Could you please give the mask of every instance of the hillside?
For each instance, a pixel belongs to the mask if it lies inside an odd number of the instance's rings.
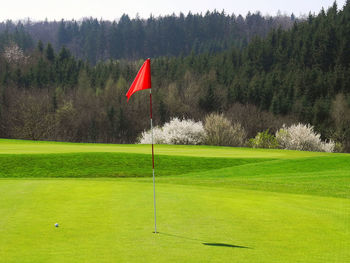
[[[258,12],[253,14],[249,13],[245,16],[215,11],[202,14],[184,14],[155,17],[151,16],[147,19],[142,19],[138,17],[132,19],[125,13],[120,19],[113,21],[106,21],[93,18],[86,18],[81,20],[63,21],[52,21],[16,23],[9,21],[0,23],[0,50],[12,41],[16,43],[25,50],[32,49],[39,40],[45,44],[51,43],[57,52],[65,45],[75,57],[86,60],[93,64],[110,59],[139,59],[145,57],[171,56],[188,55],[192,52],[196,54],[207,52],[214,53],[225,50],[232,46],[239,48],[245,47],[250,40],[255,36],[265,37],[271,29],[280,27],[286,29],[290,28],[298,19],[281,15],[270,17],[264,17]]]
[[[350,55],[349,51],[350,37],[349,27],[350,19],[350,2],[340,11],[336,4],[315,16],[310,15],[305,22],[295,23],[290,30],[274,29],[264,38],[256,37],[242,50],[233,46],[229,50],[216,53],[206,52],[199,54],[193,52],[187,56],[152,58],[152,83],[154,98],[154,116],[156,125],[160,125],[175,116],[202,120],[211,112],[222,112],[233,122],[240,122],[250,138],[255,136],[257,132],[269,129],[272,133],[285,124],[300,122],[312,124],[324,139],[331,139],[341,144],[344,151],[350,151]],[[147,94],[140,94],[132,98],[132,103],[126,103],[125,94],[143,61],[114,60],[91,66],[86,62],[75,58],[67,48],[62,48],[59,52],[55,52],[51,44],[45,45],[39,43],[35,51],[29,54],[21,53],[19,49],[14,48],[19,55],[9,59],[6,52],[0,57],[0,92],[0,137],[11,138],[38,139],[83,142],[102,142],[125,143],[135,142],[140,132],[148,128],[148,113]]]

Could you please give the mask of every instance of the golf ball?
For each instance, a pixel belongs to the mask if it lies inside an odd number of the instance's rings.
[[[60,225],[57,223],[55,223],[55,227],[58,227]]]

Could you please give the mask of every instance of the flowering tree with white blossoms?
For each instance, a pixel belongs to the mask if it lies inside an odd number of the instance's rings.
[[[194,145],[201,144],[205,136],[205,131],[202,122],[196,122],[192,120],[180,119],[176,117],[167,122],[163,127],[156,127],[153,129],[154,139],[154,144],[189,144]],[[152,137],[151,130],[143,132],[140,137],[139,142],[141,144],[152,144]]]
[[[5,48],[3,54],[4,58],[10,63],[14,63],[18,64],[19,63],[24,63],[24,65],[27,61],[28,57],[25,56],[23,50],[16,44],[14,43],[6,47]]]
[[[292,150],[315,151],[332,152],[334,151],[335,143],[331,140],[328,142],[322,141],[319,134],[315,132],[313,126],[307,124],[307,125],[299,123],[300,124],[294,124],[289,127],[284,126],[280,130],[276,132],[276,138],[281,148],[286,149]]]

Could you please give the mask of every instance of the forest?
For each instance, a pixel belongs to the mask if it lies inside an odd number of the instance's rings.
[[[154,96],[154,120],[156,125],[162,125],[173,117],[188,118],[202,120],[212,112],[222,113],[233,122],[240,122],[251,139],[258,132],[268,130],[273,133],[284,124],[301,122],[312,124],[324,139],[331,139],[342,144],[344,151],[350,152],[350,0],[343,8],[339,10],[335,3],[327,10],[322,10],[316,15],[311,14],[303,20],[293,17],[281,19],[263,17],[259,14],[250,14],[245,18],[215,12],[204,15],[170,16],[144,20],[136,18],[131,20],[125,15],[117,22],[106,22],[88,19],[79,24],[75,21],[45,22],[34,24],[14,24],[10,22],[0,25],[0,137],[82,142],[134,143],[141,132],[149,127],[148,92],[140,92],[127,103],[125,95],[140,66],[147,57],[151,57],[152,77],[152,92]],[[46,38],[40,38],[50,26],[56,28],[56,34],[47,34]],[[108,40],[102,42],[103,36],[108,36]]]
[[[15,23],[11,21],[0,23],[0,50],[11,42],[15,42],[24,50],[31,50],[39,40],[45,44],[50,43],[57,52],[64,46],[69,49],[75,57],[86,60],[91,64],[110,59],[126,59],[133,60],[145,57],[173,56],[188,55],[192,52],[197,54],[206,52],[213,53],[225,50],[232,46],[243,48],[255,36],[265,37],[271,29],[280,27],[286,29],[290,28],[295,21],[300,21],[294,15],[290,16],[279,14],[273,17],[264,17],[258,12],[254,14],[249,13],[244,17],[240,15],[229,15],[224,12],[208,11],[205,15],[188,13],[185,17],[181,12],[178,17],[174,14],[156,18],[151,16],[147,19],[136,18],[132,19],[125,13],[118,21],[106,21],[93,18],[85,18],[79,21],[52,21],[36,22],[26,21]]]

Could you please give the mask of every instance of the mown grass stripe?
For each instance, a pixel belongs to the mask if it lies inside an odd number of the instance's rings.
[[[117,145],[115,144],[76,143],[50,142],[36,141],[16,140],[0,139],[0,154],[39,154],[92,152],[112,152],[127,153],[150,154],[151,150],[150,145],[122,144]],[[295,151],[269,149],[259,149],[245,148],[229,147],[207,146],[202,145],[198,146],[190,145],[155,145],[155,155],[161,155],[184,156],[222,158],[261,158],[274,159],[279,158],[283,159],[285,158],[289,159],[318,156],[331,156],[335,154],[327,153]]]
[[[140,177],[151,176],[151,156],[144,154],[120,153],[68,153],[66,154],[42,154],[30,155],[26,154],[18,155],[0,155],[0,177],[92,177]],[[184,174],[192,172],[199,172],[241,165],[254,162],[261,162],[269,159],[255,159],[251,158],[245,159],[193,157],[159,155],[155,159],[157,176],[166,176]]]

